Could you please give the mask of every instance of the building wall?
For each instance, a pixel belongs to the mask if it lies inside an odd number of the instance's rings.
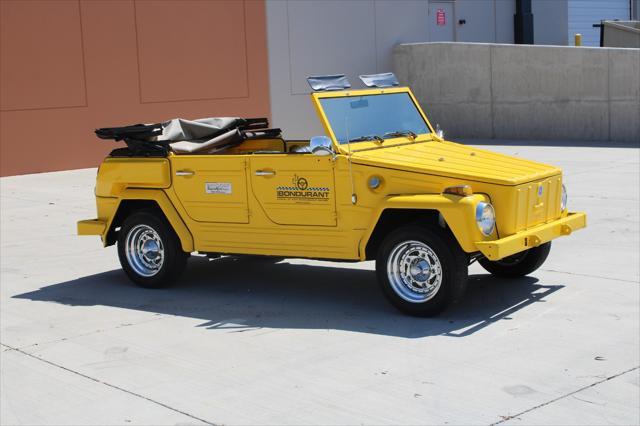
[[[455,3],[455,40],[449,41],[470,42],[496,42],[513,43],[514,39],[514,33],[513,16],[515,13],[515,1],[506,0],[457,0]],[[459,19],[463,19],[465,23],[461,24]],[[431,19],[429,24],[433,25],[433,19]]]
[[[346,73],[354,87],[361,87],[358,75],[392,70],[392,50],[397,43],[424,42],[443,35],[453,41],[512,43],[515,0],[377,0],[303,1],[269,0],[224,0],[210,1],[188,0],[0,0],[0,175],[6,175],[95,166],[117,143],[95,139],[94,128],[157,121],[175,117],[238,116],[271,116],[273,125],[282,127],[287,138],[301,138],[323,133],[311,105],[305,77],[314,74]],[[583,0],[533,0],[535,44],[568,44],[569,3]],[[446,10],[445,26],[436,25],[437,10]],[[423,60],[436,63],[442,59],[436,55]],[[476,68],[472,60],[470,72]]]
[[[452,25],[453,37],[460,40],[498,42],[513,42],[513,15],[515,11],[515,0],[460,0],[456,1],[422,0],[382,0],[320,1],[314,2],[275,0],[267,2],[267,14],[271,100],[271,108],[274,125],[284,128],[285,136],[291,138],[304,138],[323,133],[309,99],[310,89],[305,80],[307,76],[317,74],[345,73],[354,87],[362,87],[357,75],[390,71],[392,67],[392,48],[399,43],[430,41],[430,32],[435,25],[435,11],[440,8],[452,11],[446,15],[446,25]],[[466,20],[466,24],[459,24],[460,19]]]
[[[568,45],[568,7],[567,0],[532,0],[532,11],[534,18],[534,43],[538,45]]]
[[[582,46],[600,46],[600,28],[593,28],[593,24],[598,24],[602,20],[629,20],[631,17],[631,0],[568,0],[568,35],[571,45],[575,34],[578,33],[582,34]]]
[[[515,1],[510,1],[498,0],[495,2],[496,18],[496,36],[495,43],[514,43],[514,17],[516,10],[515,5]]]
[[[260,1],[110,1],[90,0],[4,1],[0,2],[1,49],[0,106],[0,175],[8,175],[96,166],[107,153],[118,145],[111,141],[98,140],[93,133],[94,128],[147,122],[156,122],[175,117],[234,116],[269,116],[269,103],[264,2]]]

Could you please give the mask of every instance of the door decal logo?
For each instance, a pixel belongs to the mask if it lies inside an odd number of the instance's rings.
[[[297,174],[293,179],[294,182],[298,188],[298,189],[302,190],[306,190],[308,187],[308,182],[305,178],[301,177],[297,177]]]
[[[277,199],[281,200],[304,201],[327,201],[329,198],[330,189],[326,187],[310,187],[307,178],[296,175],[295,174],[291,181],[293,186],[278,186],[276,189],[276,193]]]
[[[232,184],[227,182],[205,182],[205,192],[208,194],[232,194]]]

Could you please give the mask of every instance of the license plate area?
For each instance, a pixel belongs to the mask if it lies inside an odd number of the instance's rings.
[[[520,231],[555,219],[560,216],[560,200],[562,185],[562,180],[560,176],[557,176],[521,185],[516,188],[516,231]]]

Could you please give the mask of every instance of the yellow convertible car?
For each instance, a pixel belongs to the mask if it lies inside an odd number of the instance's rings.
[[[464,294],[470,262],[477,261],[489,272],[498,276],[517,277],[531,273],[542,265],[549,253],[552,240],[586,227],[586,214],[569,212],[560,168],[446,141],[441,132],[433,127],[408,87],[400,87],[393,73],[361,76],[365,88],[354,90],[343,75],[309,77],[311,99],[325,132],[308,140],[284,140],[279,129],[269,129],[267,120],[227,117],[193,120],[175,119],[160,123],[98,129],[97,136],[126,142],[126,147],[115,149],[99,167],[96,186],[97,218],[78,222],[79,235],[99,235],[105,247],[117,243],[121,267],[134,282],[146,287],[163,287],[175,281],[185,267],[190,253],[197,252],[214,257],[237,254],[356,261],[375,260],[378,280],[389,302],[408,314],[423,316],[435,315]]]

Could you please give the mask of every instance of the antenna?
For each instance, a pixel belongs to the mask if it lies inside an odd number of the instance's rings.
[[[354,206],[357,202],[357,196],[355,192],[355,186],[353,177],[352,166],[351,156],[352,154],[350,146],[349,127],[349,119],[348,114],[345,118],[345,128],[346,138],[348,149],[348,156],[347,158],[349,170],[349,176],[351,184],[352,193],[351,197],[351,201]]]

